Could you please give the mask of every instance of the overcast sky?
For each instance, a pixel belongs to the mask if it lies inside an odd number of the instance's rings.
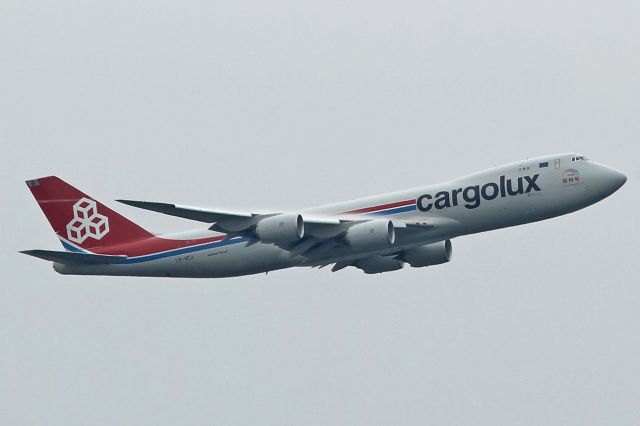
[[[57,1],[1,0],[0,5],[0,159],[2,236],[0,240],[0,423],[10,425],[218,424],[259,425],[498,425],[636,425],[640,423],[640,316],[638,202],[640,119],[640,3],[636,1],[320,1]],[[543,154],[575,151],[627,173],[629,182],[609,199],[579,212],[546,222],[455,239],[451,264],[368,276],[352,268],[341,271],[294,269],[241,278],[204,280],[60,276],[47,263],[16,253],[27,248],[61,249],[23,180],[55,173],[157,233],[199,226],[195,223],[114,204],[116,198],[144,199],[241,210],[294,209],[438,182],[490,166]]]

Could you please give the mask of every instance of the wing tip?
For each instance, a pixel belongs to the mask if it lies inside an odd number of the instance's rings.
[[[115,201],[120,203],[132,206],[142,203],[141,201],[132,200],[120,199],[116,199]]]

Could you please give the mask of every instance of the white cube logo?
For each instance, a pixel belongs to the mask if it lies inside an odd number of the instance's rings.
[[[67,226],[67,235],[70,240],[78,243],[82,243],[86,239],[88,235],[88,228],[86,224],[82,221],[77,219],[73,219]]]
[[[96,214],[96,203],[92,200],[87,199],[83,198],[76,203],[73,207],[74,217],[81,220],[88,220]]]
[[[81,198],[73,207],[73,211],[74,217],[66,226],[68,240],[81,244],[89,237],[99,240],[109,232],[108,217],[97,213],[97,209],[96,202],[87,198]]]

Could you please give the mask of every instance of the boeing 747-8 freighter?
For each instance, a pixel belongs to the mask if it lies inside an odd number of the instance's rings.
[[[503,165],[442,183],[293,212],[234,212],[147,201],[117,200],[127,205],[205,223],[204,229],[171,235],[155,235],[55,176],[29,180],[27,184],[66,251],[28,250],[23,253],[53,262],[54,269],[61,274],[171,277],[228,277],[252,274],[292,267],[321,267],[332,265],[332,272],[351,266],[370,274],[399,270],[406,264],[415,267],[424,267],[449,262],[452,252],[451,240],[459,236],[534,222],[570,213],[596,203],[612,194],[626,182],[625,174],[576,154],[556,154]]]

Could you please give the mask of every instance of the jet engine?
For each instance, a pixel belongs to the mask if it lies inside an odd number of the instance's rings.
[[[392,271],[400,269],[405,265],[402,261],[392,258],[377,255],[357,260],[353,266],[363,271],[367,274],[373,274]]]
[[[373,220],[353,225],[347,230],[344,238],[349,245],[357,249],[369,249],[384,248],[393,245],[395,241],[395,231],[392,222],[388,220]]]
[[[450,240],[446,240],[439,242],[425,245],[404,251],[400,257],[398,258],[414,267],[423,267],[445,263],[450,261],[452,254],[452,246]]]
[[[256,226],[255,231],[256,236],[262,241],[269,243],[276,243],[296,241],[304,237],[304,220],[300,214],[291,214],[287,213],[265,218],[259,221]]]

